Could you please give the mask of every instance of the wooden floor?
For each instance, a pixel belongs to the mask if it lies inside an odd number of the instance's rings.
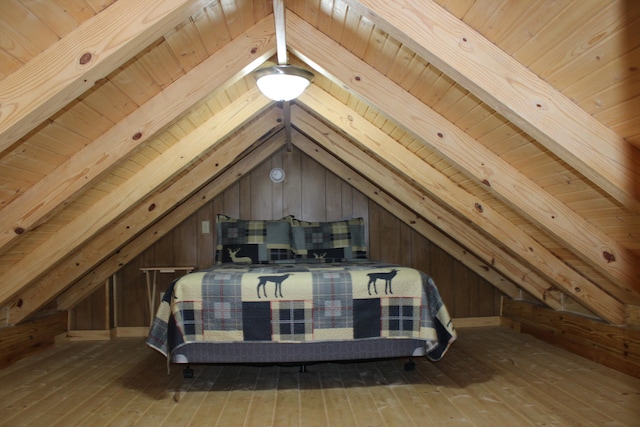
[[[23,360],[0,371],[0,426],[73,426],[161,426],[419,426],[584,426],[595,425],[618,426],[640,426],[640,380],[591,362],[522,334],[498,327],[460,330],[458,340],[442,361],[434,364],[422,359],[416,361],[416,369],[406,373],[403,359],[350,363],[327,363],[308,366],[306,373],[299,373],[297,367],[259,366],[194,366],[193,380],[183,380],[181,368],[175,366],[167,376],[165,358],[145,346],[142,339],[119,339],[109,342],[77,342],[65,344]]]

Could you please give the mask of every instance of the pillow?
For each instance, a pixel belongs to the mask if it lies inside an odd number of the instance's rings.
[[[236,219],[219,213],[216,217],[217,240],[216,247],[216,264],[229,263],[251,264],[270,263],[279,260],[291,258],[290,234],[291,218],[287,217],[280,220],[246,220]]]
[[[296,258],[324,260],[328,262],[334,262],[352,259],[363,259],[367,258],[365,239],[365,223],[363,217],[354,219],[329,222],[307,222],[295,219],[291,219],[292,249]]]

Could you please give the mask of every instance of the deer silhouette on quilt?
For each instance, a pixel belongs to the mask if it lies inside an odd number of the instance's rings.
[[[374,289],[375,294],[378,294],[376,286],[376,280],[383,280],[385,283],[385,294],[393,294],[392,289],[392,280],[397,274],[398,270],[392,269],[390,272],[368,273],[369,281],[367,286],[369,295],[371,295],[370,289],[372,284]]]
[[[234,250],[228,248],[228,252],[232,262],[235,263],[244,263],[251,264],[253,260],[249,257],[237,257],[236,255],[241,249],[242,248],[238,248]]]
[[[277,299],[278,297],[283,297],[282,292],[282,282],[288,278],[291,274],[287,274],[283,275],[276,275],[258,276],[259,282],[257,286],[257,292],[258,298],[261,298],[260,291],[261,286],[262,288],[265,299],[267,297],[266,286],[267,282],[271,282],[275,284],[275,293],[274,295]]]

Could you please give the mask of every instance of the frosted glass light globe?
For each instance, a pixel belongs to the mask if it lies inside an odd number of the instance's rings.
[[[260,69],[255,72],[256,83],[260,91],[269,98],[275,101],[288,101],[296,98],[303,93],[310,83],[314,75],[307,70],[299,67],[288,65],[279,65]]]

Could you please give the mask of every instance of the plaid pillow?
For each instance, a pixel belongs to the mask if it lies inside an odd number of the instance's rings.
[[[365,236],[365,225],[363,217],[354,219],[329,222],[309,222],[293,219],[291,227],[292,237],[292,250],[297,258],[324,260],[328,262],[335,262],[352,259],[367,259]]]
[[[290,233],[291,217],[286,217],[280,220],[240,220],[219,213],[216,217],[217,240],[216,245],[216,264],[229,263],[242,263],[251,264],[270,263],[278,260],[291,259]]]

